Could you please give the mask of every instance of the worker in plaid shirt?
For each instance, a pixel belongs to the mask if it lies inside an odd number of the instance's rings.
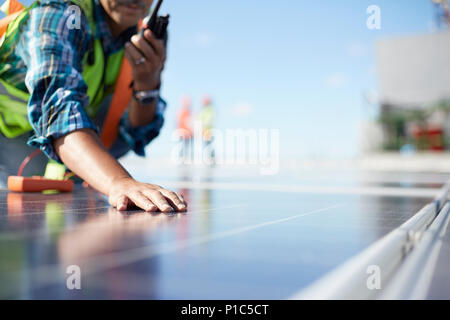
[[[64,0],[41,0],[39,4],[30,10],[30,15],[20,34],[20,39],[13,48],[3,48],[0,64],[0,78],[19,89],[30,92],[27,110],[29,120],[34,133],[9,140],[0,133],[1,153],[0,164],[7,168],[13,154],[21,156],[29,152],[29,146],[39,148],[50,158],[63,163],[72,171],[98,190],[108,196],[110,204],[120,210],[124,210],[134,205],[148,211],[183,211],[187,208],[182,196],[159,186],[135,181],[116,159],[132,150],[140,156],[145,156],[144,147],[157,136],[164,122],[163,114],[166,104],[160,97],[147,106],[132,98],[126,111],[120,119],[118,137],[108,152],[101,143],[98,134],[106,116],[112,95],[107,95],[95,117],[90,115],[88,89],[82,75],[82,59],[92,44],[93,39],[100,39],[105,59],[125,48],[125,55],[132,68],[134,90],[143,92],[159,89],[161,82],[161,73],[165,60],[165,45],[148,30],[143,37],[137,34],[137,23],[149,10],[153,0],[92,0],[94,5],[95,32],[91,31],[85,14],[80,14],[80,28],[67,28],[67,22],[72,11],[68,10],[72,3]],[[113,88],[104,88],[105,92]]]

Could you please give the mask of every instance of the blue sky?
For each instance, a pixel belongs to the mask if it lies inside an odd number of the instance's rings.
[[[190,94],[195,102],[194,108],[198,111],[202,95],[209,92],[214,98],[217,115],[217,127],[222,129],[231,128],[280,129],[281,156],[348,156],[357,154],[358,126],[373,115],[364,102],[363,95],[365,91],[377,89],[375,46],[377,40],[388,37],[431,32],[434,16],[431,0],[365,0],[315,1],[287,0],[270,1],[262,0],[165,0],[161,11],[171,13],[169,54],[164,79],[163,95],[169,103],[166,118],[166,125],[160,137],[149,147],[148,154],[161,155],[169,153],[171,146],[171,133],[175,126],[175,114],[182,94]],[[373,4],[381,8],[381,30],[368,30],[366,26],[367,15],[366,8]]]
[[[154,153],[164,149],[174,125],[173,112],[177,108],[180,95],[187,93],[192,94],[198,109],[202,93],[207,92],[214,96],[218,115],[217,127],[222,128],[280,128],[281,154],[285,156],[346,156],[357,154],[358,126],[373,115],[364,102],[363,92],[377,89],[375,49],[376,40],[388,37],[430,32],[434,18],[434,8],[429,0],[347,1],[314,1],[284,0],[272,1],[250,0],[206,1],[166,0],[163,9],[172,15],[170,51],[163,92],[170,103],[167,126],[159,141],[153,144]],[[381,8],[381,30],[370,30],[366,28],[367,7],[374,4]]]

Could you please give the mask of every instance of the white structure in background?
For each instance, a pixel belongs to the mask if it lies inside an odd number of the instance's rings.
[[[405,109],[419,111],[426,111],[427,116],[426,120],[427,126],[441,129],[443,138],[450,137],[450,112],[436,109],[437,104],[450,101],[450,68],[449,64],[450,54],[450,31],[443,31],[437,33],[404,37],[396,37],[379,41],[377,45],[377,56],[379,88],[379,105],[384,119],[388,118],[398,110]],[[405,122],[404,133],[399,132],[392,126],[383,126],[384,142],[393,141],[398,133],[409,137],[419,123],[412,121]]]
[[[377,43],[377,73],[379,84],[377,95],[365,95],[366,104],[379,108],[382,115],[390,115],[392,111],[401,110],[428,110],[426,120],[427,126],[442,128],[444,136],[450,137],[450,112],[434,108],[430,108],[444,101],[450,101],[450,30],[445,30],[436,33],[384,39]],[[359,145],[362,156],[360,166],[367,169],[399,170],[449,172],[449,154],[421,154],[415,153],[414,157],[403,157],[409,154],[406,147],[401,155],[396,152],[380,154],[382,147],[391,136],[392,132],[379,122],[375,121],[367,121],[361,125]],[[408,121],[405,125],[405,132],[412,132],[416,123]]]
[[[380,98],[382,104],[387,104],[407,108],[409,107],[413,108],[424,107],[432,103],[436,103],[445,99],[450,99],[450,31],[424,35],[404,37],[397,37],[390,39],[379,41],[377,48],[378,71]]]

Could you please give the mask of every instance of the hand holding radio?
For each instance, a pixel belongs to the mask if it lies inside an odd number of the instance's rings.
[[[131,64],[132,68],[134,83],[134,89],[140,91],[153,90],[159,88],[161,79],[161,71],[163,70],[166,56],[167,29],[169,22],[169,15],[161,16],[157,15],[163,0],[159,0],[150,18],[146,24],[144,21],[144,26],[138,35],[134,35],[131,39],[125,46],[125,55]]]

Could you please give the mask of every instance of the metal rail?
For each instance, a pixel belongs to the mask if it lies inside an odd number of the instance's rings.
[[[446,205],[449,193],[450,183],[447,183],[434,199],[432,203],[428,204],[402,225],[374,243],[362,252],[349,260],[308,287],[294,294],[290,299],[394,299],[423,298],[426,285],[425,281],[429,275],[429,267],[428,274],[424,274],[422,282],[416,281],[417,273],[430,256],[429,250],[433,250],[436,245],[437,235],[445,231],[448,223],[450,206]],[[374,267],[380,271],[380,289],[368,287],[367,282]],[[412,285],[415,289],[414,294],[410,294]]]

